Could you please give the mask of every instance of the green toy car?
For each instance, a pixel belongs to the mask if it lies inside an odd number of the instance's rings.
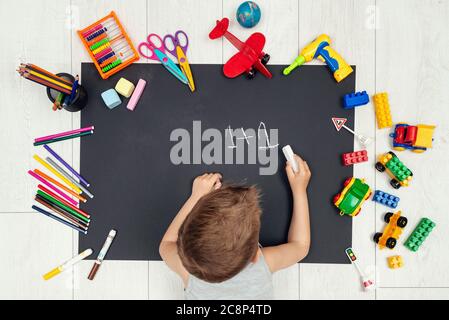
[[[344,188],[341,193],[336,195],[333,200],[334,204],[340,211],[340,216],[346,215],[354,217],[360,213],[362,204],[371,196],[372,192],[370,188],[363,179],[353,178],[348,178],[344,184]]]

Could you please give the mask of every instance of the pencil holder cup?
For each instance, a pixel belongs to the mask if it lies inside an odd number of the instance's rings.
[[[88,95],[86,91],[81,84],[78,88],[76,95],[71,104],[63,108],[67,111],[72,112],[79,112],[87,106],[88,99]],[[51,88],[47,88],[47,95],[50,101],[54,103],[56,99],[59,94],[59,92]],[[75,78],[72,75],[65,73],[60,73],[56,75],[71,82],[75,82]]]

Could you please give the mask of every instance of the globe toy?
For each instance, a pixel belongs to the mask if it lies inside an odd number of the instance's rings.
[[[256,26],[259,22],[261,18],[261,11],[258,5],[254,2],[250,1],[246,1],[240,5],[237,11],[237,20],[241,26],[245,27],[246,28],[251,28]]]

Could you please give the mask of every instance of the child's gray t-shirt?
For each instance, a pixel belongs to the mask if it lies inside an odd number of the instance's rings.
[[[188,285],[185,291],[185,296],[187,300],[272,300],[274,292],[273,287],[272,274],[262,254],[258,260],[255,264],[249,265],[235,277],[221,283],[209,283],[190,275]]]

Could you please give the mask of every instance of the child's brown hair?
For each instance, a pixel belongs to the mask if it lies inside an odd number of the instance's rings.
[[[198,202],[180,228],[177,244],[180,258],[184,266],[190,274],[198,278],[211,283],[219,283],[227,280],[237,275],[255,258],[258,250],[261,210],[259,204],[259,191],[254,187],[232,186],[226,186],[207,195]]]

